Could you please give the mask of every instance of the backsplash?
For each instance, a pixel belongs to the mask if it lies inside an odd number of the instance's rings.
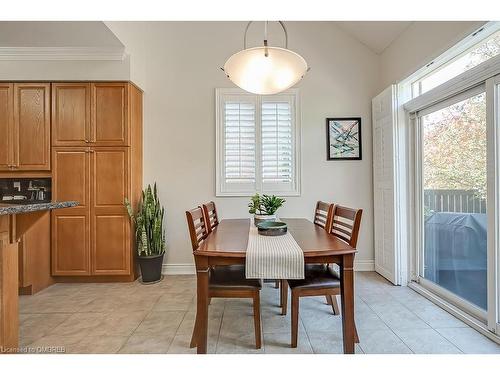
[[[40,201],[44,202],[51,201],[51,178],[0,178],[0,202],[27,201]]]

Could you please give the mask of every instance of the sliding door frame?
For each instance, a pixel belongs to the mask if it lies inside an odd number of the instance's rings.
[[[488,222],[488,244],[487,267],[488,298],[487,325],[489,330],[500,334],[500,300],[499,296],[500,292],[500,266],[499,262],[500,258],[500,242],[499,238],[500,234],[500,200],[499,196],[500,192],[500,118],[500,74],[486,80],[487,120],[488,131],[487,148],[488,162],[487,166],[488,172],[488,193],[491,192],[488,196],[487,205],[487,212],[492,212],[492,218]]]
[[[424,241],[424,228],[423,201],[424,203],[423,167],[422,163],[423,157],[423,125],[421,119],[424,116],[479,94],[485,92],[485,84],[480,84],[470,88],[446,99],[438,101],[420,110],[410,114],[415,136],[415,183],[414,187],[415,191],[415,201],[414,218],[416,235],[415,238],[415,261],[416,259],[415,279],[421,286],[431,291],[447,301],[455,305],[484,323],[488,320],[485,312],[471,303],[440,286],[424,278],[424,263],[423,259]],[[488,209],[488,230],[490,227],[491,215]],[[487,203],[489,200],[490,192],[488,185],[487,198]],[[490,247],[488,242],[488,253]]]
[[[408,221],[412,227],[407,229],[408,233],[413,231],[410,243],[410,269],[411,281],[409,286],[437,302],[442,301],[442,307],[496,341],[500,342],[500,301],[498,295],[500,291],[500,249],[500,197],[500,111],[499,107],[500,85],[500,56],[497,56],[404,104],[405,116],[409,130],[407,134],[408,139],[407,143],[409,154],[409,168],[412,178],[408,178],[409,192],[412,201],[408,205]],[[488,229],[487,252],[487,313],[443,288],[423,278],[423,266],[421,256],[423,249],[423,224],[422,145],[422,131],[418,113],[454,101],[460,101],[460,97],[476,91],[481,86],[486,93],[487,145],[487,221]]]

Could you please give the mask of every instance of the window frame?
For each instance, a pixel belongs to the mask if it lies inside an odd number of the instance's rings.
[[[301,118],[299,89],[295,88],[273,95],[259,95],[250,93],[238,88],[217,88],[215,92],[216,124],[216,197],[248,197],[258,193],[268,193],[283,196],[301,196]],[[292,123],[292,136],[294,148],[293,157],[291,190],[271,189],[263,190],[263,185],[261,173],[261,162],[262,158],[261,145],[262,140],[261,135],[262,121],[261,110],[262,100],[287,97],[291,101]],[[255,183],[253,187],[242,190],[232,189],[226,184],[224,176],[224,104],[230,97],[239,98],[246,97],[251,102],[255,103],[255,142],[256,160]]]
[[[486,40],[494,34],[500,31],[500,21],[491,21],[486,23],[444,52],[404,79],[398,82],[398,100],[403,104],[416,99],[455,79],[457,76],[453,77],[432,89],[414,96],[413,84],[444,68],[447,65],[452,63]],[[489,61],[500,55],[498,55],[484,62],[479,65],[485,66]],[[459,77],[477,67],[477,66],[459,74]]]

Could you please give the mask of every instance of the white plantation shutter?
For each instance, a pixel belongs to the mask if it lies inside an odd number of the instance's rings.
[[[396,88],[393,84],[372,100],[373,144],[374,205],[375,270],[394,284],[399,284],[398,255],[396,248],[396,232],[395,228],[396,222],[395,180],[394,178],[396,157],[394,144],[395,140],[396,114]]]
[[[255,192],[285,195],[299,195],[298,173],[299,167],[297,164],[299,145],[296,102],[298,95],[297,90],[287,94],[260,96],[252,94],[236,89],[218,89],[216,93],[217,115],[217,158],[216,162],[217,170],[217,196],[246,196],[255,194]]]
[[[293,101],[285,97],[280,100],[263,98],[261,108],[261,166],[262,188],[264,192],[272,192],[289,191],[293,189],[295,143],[294,138]]]
[[[255,130],[255,103],[243,102],[227,101],[224,107],[224,179],[226,184],[255,184],[256,170],[256,153]]]

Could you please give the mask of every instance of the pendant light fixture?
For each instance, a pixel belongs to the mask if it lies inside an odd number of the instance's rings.
[[[284,31],[285,39],[285,48],[275,47],[268,46],[267,33],[268,22],[266,21],[264,25],[264,41],[263,46],[259,47],[247,48],[247,36],[248,30],[253,21],[250,21],[246,27],[244,35],[244,49],[232,55],[226,62],[222,69],[230,80],[235,84],[246,91],[257,94],[266,95],[279,93],[295,85],[305,74],[309,69],[307,63],[304,58],[295,52],[288,49],[288,35],[283,21],[278,21]]]

